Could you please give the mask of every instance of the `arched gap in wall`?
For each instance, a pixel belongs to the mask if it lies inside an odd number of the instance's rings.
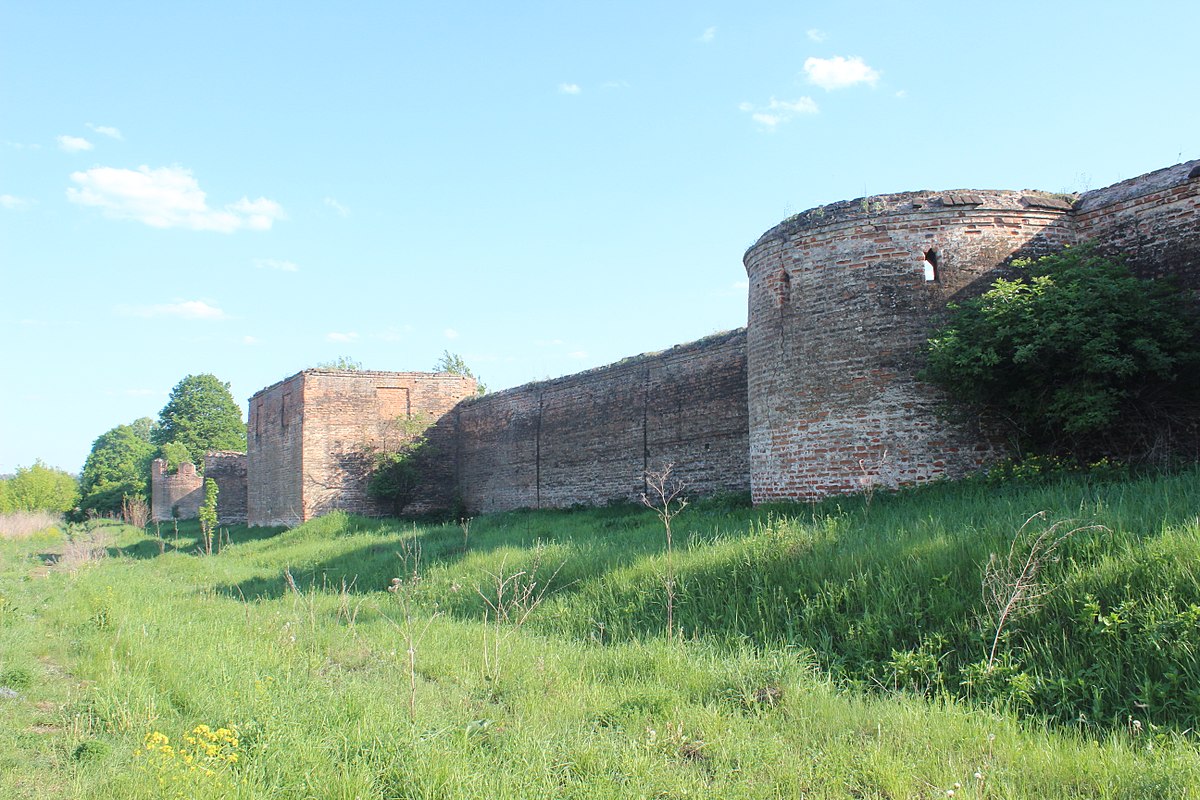
[[[938,280],[938,255],[935,248],[931,248],[924,253],[922,264],[924,272],[924,280],[927,282],[933,282]]]

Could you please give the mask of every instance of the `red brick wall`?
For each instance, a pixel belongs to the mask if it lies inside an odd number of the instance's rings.
[[[249,525],[297,525],[305,519],[302,488],[303,456],[301,444],[302,410],[304,391],[304,373],[299,373],[262,390],[250,398],[248,419],[247,482],[247,515]]]
[[[448,374],[321,370],[307,370],[258,393],[251,399],[248,455],[249,483],[248,500],[251,525],[282,524],[293,525],[335,509],[366,515],[377,515],[390,512],[365,494],[372,451],[393,447],[404,435],[397,418],[427,418],[431,424],[445,416],[462,398],[475,394],[475,380]],[[453,477],[453,426],[447,424],[430,431],[430,444],[442,457],[434,463],[431,481],[420,500],[424,505],[442,505]]]
[[[557,507],[635,499],[644,489],[644,472],[671,461],[692,495],[748,490],[745,329],[554,380],[529,384],[464,402],[458,409],[458,490],[469,511],[488,512],[523,507]]]
[[[1106,252],[1125,257],[1134,269],[1145,277],[1173,276],[1200,305],[1200,176],[1189,178],[1189,174],[1200,171],[1200,159],[1160,170],[1083,195],[1075,207],[1076,225],[1080,241],[1096,240]]]
[[[194,519],[198,517],[199,508],[203,501],[203,478],[198,474],[194,465],[188,461],[180,464],[177,472],[171,473],[167,471],[167,462],[162,459],[156,459],[152,462],[151,477],[152,499],[151,507],[152,519],[159,521],[176,519]]]
[[[210,451],[205,454],[204,471],[205,480],[211,478],[216,482],[218,490],[217,503],[217,515],[219,523],[228,525],[237,524],[245,524],[247,520],[247,454],[233,451]]]
[[[961,475],[994,458],[995,449],[979,429],[947,423],[937,412],[940,394],[916,380],[920,349],[949,300],[980,292],[1014,254],[1037,255],[1073,241],[1065,202],[1040,194],[1005,192],[916,192],[848,201],[807,212],[770,230],[746,253],[745,264],[750,280],[748,375],[751,486],[755,502],[809,498],[860,491],[870,485],[894,487]],[[938,279],[926,282],[922,260],[933,249]]]

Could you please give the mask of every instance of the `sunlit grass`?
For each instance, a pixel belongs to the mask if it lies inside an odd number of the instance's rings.
[[[1196,665],[1186,616],[1196,597],[1198,478],[1195,472],[1104,485],[1068,480],[1031,487],[940,486],[916,493],[805,506],[751,509],[728,503],[696,503],[676,520],[679,643],[664,638],[662,527],[648,510],[630,507],[574,512],[516,512],[477,519],[466,547],[459,526],[420,526],[331,515],[290,531],[233,529],[222,553],[202,557],[193,523],[149,533],[114,527],[104,557],[67,569],[49,564],[68,542],[61,532],[0,542],[0,681],[17,695],[0,699],[0,797],[158,798],[163,797],[829,797],[1197,797],[1200,773],[1195,737],[1180,721],[1195,713]],[[982,564],[1037,510],[1108,526],[1113,534],[1075,543],[1054,574],[1060,584],[1038,616],[1020,621],[1005,644],[1009,666],[1041,687],[1027,701],[963,695],[956,669],[985,657],[979,595]],[[543,599],[520,628],[484,624],[498,576],[525,572],[524,580],[550,582]],[[387,585],[407,572],[398,554],[416,544],[422,557],[411,606],[422,628],[411,663],[400,627],[405,608]],[[1156,630],[1178,690],[1149,695],[1118,668],[1149,679],[1144,650]],[[1097,692],[1128,693],[1129,719],[1073,711]],[[204,761],[186,740],[201,726],[229,732],[219,761]],[[162,736],[174,750],[148,767],[146,744]]]

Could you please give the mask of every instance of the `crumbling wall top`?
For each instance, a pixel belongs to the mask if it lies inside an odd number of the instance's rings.
[[[1075,213],[1085,213],[1093,210],[1186,183],[1192,180],[1200,179],[1200,158],[1164,168],[1099,189],[1084,193],[1075,204]]]
[[[889,217],[964,211],[989,211],[1063,213],[1070,210],[1076,195],[1050,193],[1037,190],[979,190],[961,189],[937,191],[924,190],[868,196],[817,207],[792,216],[767,231],[747,250],[747,254],[766,242],[785,239],[803,231],[882,221]]]

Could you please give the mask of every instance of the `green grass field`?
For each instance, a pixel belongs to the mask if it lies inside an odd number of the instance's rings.
[[[944,484],[895,495],[753,509],[731,499],[696,502],[675,519],[676,631],[666,636],[664,531],[652,512],[638,507],[502,514],[476,519],[468,528],[368,520],[333,514],[291,530],[233,529],[219,554],[199,555],[194,524],[146,532],[113,524],[0,538],[0,759],[0,798],[593,798],[1200,797],[1200,518],[1200,471],[1135,479],[1066,478],[1029,485]],[[1006,622],[989,666],[998,617],[983,602],[982,581],[990,554],[1008,555],[1018,529],[1040,511],[1016,545],[1017,556],[1053,522],[1079,528],[1042,567],[1038,600]]]

